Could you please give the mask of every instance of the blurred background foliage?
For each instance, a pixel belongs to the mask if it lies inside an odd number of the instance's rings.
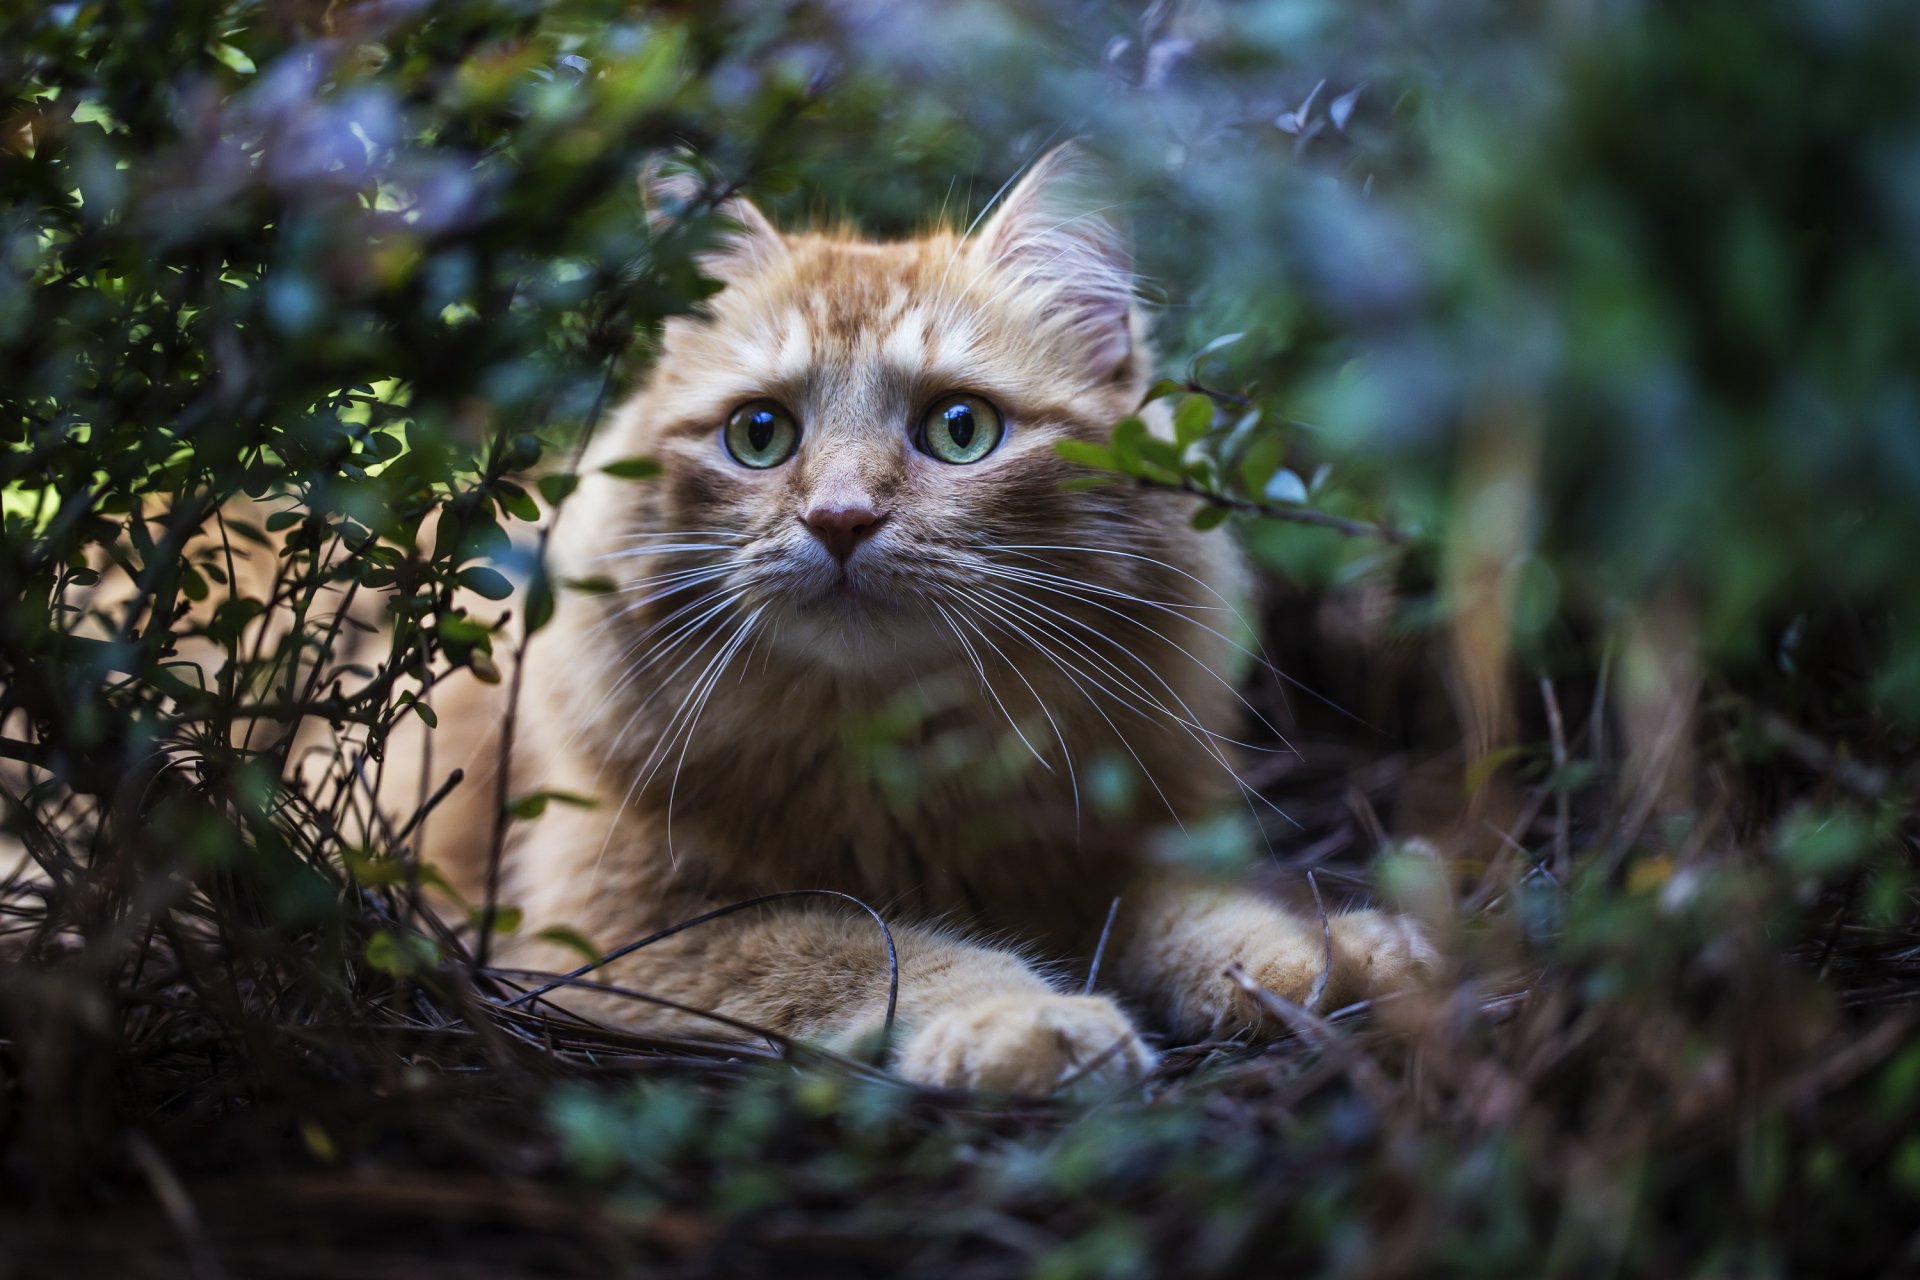
[[[7,830],[30,858],[6,883],[0,1002],[0,1139],[23,1255],[83,1262],[129,1240],[198,1268],[295,1274],[272,1234],[294,1221],[328,1248],[448,1266],[478,1249],[500,1267],[1021,1271],[1050,1277],[1236,1273],[1256,1264],[1322,1272],[1775,1274],[1920,1266],[1920,1049],[1912,1030],[1920,617],[1920,9],[1905,1],[1305,0],[614,3],[609,0],[132,1],[8,6],[0,20],[0,753]],[[1249,767],[1293,819],[1276,873],[1346,877],[1447,923],[1459,984],[1427,1008],[1313,1027],[1262,1055],[1211,1047],[1171,1054],[1148,1106],[998,1108],[599,1033],[495,1005],[471,935],[418,912],[421,869],[354,797],[395,721],[544,618],[532,495],[563,499],[573,445],[646,364],[652,333],[711,289],[692,264],[720,196],[741,187],[786,225],[848,220],[882,235],[971,220],[1023,162],[1070,136],[1098,157],[1154,307],[1177,440],[1127,425],[1081,461],[1114,480],[1189,488],[1269,568],[1269,645],[1290,680],[1256,692],[1303,751]],[[634,182],[650,160],[684,147],[701,159],[709,196],[651,233]],[[332,791],[283,782],[302,718],[341,730]],[[76,1233],[65,1215],[111,1211],[125,1233]]]

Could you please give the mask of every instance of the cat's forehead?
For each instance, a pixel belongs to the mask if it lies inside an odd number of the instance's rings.
[[[809,362],[883,359],[910,364],[959,355],[980,336],[984,318],[972,291],[976,267],[950,236],[893,244],[805,236],[789,239],[787,257],[760,274],[738,282],[721,293],[714,313],[720,327],[768,336],[777,332],[780,342],[773,361],[775,377],[799,376]]]
[[[1020,299],[949,232],[918,240],[884,243],[808,235],[788,237],[781,258],[735,278],[708,303],[706,320],[670,328],[665,373],[687,391],[705,387],[722,396],[760,389],[779,391],[855,380],[997,386],[1012,394],[1039,388],[1057,376],[1030,342],[1021,342]]]
[[[961,246],[948,234],[901,242],[879,242],[815,235],[788,236],[786,257],[736,293],[735,302],[758,296],[760,302],[804,310],[823,331],[856,332],[891,323],[916,302],[961,293],[975,269]]]

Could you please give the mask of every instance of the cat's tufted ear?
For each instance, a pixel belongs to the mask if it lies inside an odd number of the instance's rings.
[[[1091,196],[1088,187],[1090,164],[1077,146],[1067,142],[1038,159],[1004,197],[986,226],[976,234],[974,253],[990,268],[1008,273],[1053,299],[1048,315],[1069,324],[1084,344],[1096,378],[1120,378],[1132,372],[1134,349],[1132,314],[1134,283],[1126,239]]]
[[[764,268],[787,253],[779,232],[760,210],[742,195],[727,195],[712,206],[724,224],[718,236],[695,254],[705,274],[723,281]],[[669,228],[713,196],[714,185],[693,166],[689,156],[678,152],[655,158],[641,174],[640,189],[649,222],[656,235]]]

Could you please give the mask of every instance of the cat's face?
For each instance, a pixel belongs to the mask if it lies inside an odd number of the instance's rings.
[[[1142,566],[1121,555],[1073,557],[1075,548],[1129,548],[1164,517],[1165,498],[1125,487],[1074,492],[1062,486],[1075,472],[1054,450],[1061,439],[1097,441],[1139,402],[1145,366],[1124,253],[1107,223],[1060,208],[1060,163],[1042,162],[979,231],[886,244],[822,235],[782,236],[748,206],[730,210],[744,229],[708,267],[726,283],[701,317],[669,325],[652,384],[615,424],[604,454],[648,454],[663,465],[661,478],[635,486],[609,543],[616,581],[650,603],[637,617],[700,625],[704,610],[752,622],[754,642],[844,670],[922,666],[929,653],[1003,648],[1047,619],[1007,603],[1006,596],[1034,597],[1034,573],[1070,572],[1074,587],[1139,592]],[[1039,591],[1042,610],[1064,602]]]

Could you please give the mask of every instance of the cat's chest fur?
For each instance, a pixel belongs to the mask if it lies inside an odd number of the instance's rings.
[[[1029,935],[1082,932],[1134,865],[1143,826],[1139,813],[1116,814],[1097,805],[1088,771],[1125,750],[1091,706],[1058,705],[1045,715],[1010,698],[998,704],[969,668],[935,666],[882,678],[772,662],[727,675],[697,713],[673,719],[677,698],[660,699],[666,709],[610,734],[621,721],[608,715],[576,748],[592,760],[600,803],[623,816],[610,858],[642,860],[713,895],[744,897],[773,890],[832,888],[912,914],[995,925]],[[528,692],[538,698],[566,679],[570,664],[554,662]],[[1156,763],[1151,748],[1141,761],[1173,777],[1179,766],[1171,757]]]

